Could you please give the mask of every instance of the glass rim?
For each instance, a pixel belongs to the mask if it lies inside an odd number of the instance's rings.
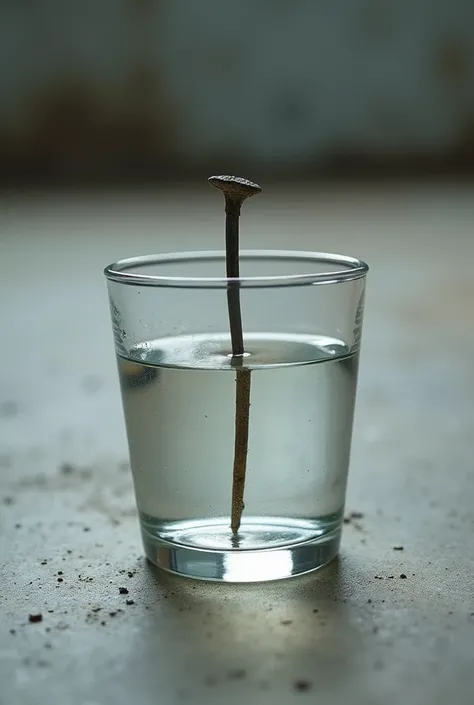
[[[187,251],[139,256],[119,260],[107,266],[103,271],[107,280],[126,285],[154,287],[201,288],[227,288],[230,283],[246,288],[288,287],[327,284],[334,284],[351,281],[365,277],[369,269],[368,265],[362,260],[348,256],[330,253],[308,251],[259,249],[261,250],[240,250],[240,259],[309,261],[314,264],[334,264],[334,270],[326,272],[311,272],[299,274],[242,277],[238,278],[173,276],[139,273],[127,271],[134,268],[180,262],[225,260],[226,254],[224,250]]]

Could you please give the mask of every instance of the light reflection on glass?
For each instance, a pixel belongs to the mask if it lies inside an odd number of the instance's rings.
[[[228,553],[223,555],[223,571],[226,581],[231,582],[254,582],[279,578],[292,575],[293,569],[293,563],[291,551],[283,551],[256,552],[250,552]]]

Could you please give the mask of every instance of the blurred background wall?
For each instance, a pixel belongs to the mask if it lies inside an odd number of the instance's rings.
[[[156,182],[194,178],[195,173],[242,171],[253,178],[281,178],[474,173],[474,0],[0,0],[0,180],[1,184],[63,185]]]

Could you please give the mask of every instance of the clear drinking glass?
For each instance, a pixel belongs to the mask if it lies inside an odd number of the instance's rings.
[[[338,552],[346,491],[364,303],[366,264],[354,258],[330,254],[287,251],[241,251],[241,277],[238,281],[225,279],[225,252],[191,252],[138,257],[117,262],[106,268],[115,343],[136,498],[146,556],[156,565],[174,573],[209,580],[243,582],[282,578],[312,571],[331,561]],[[232,362],[226,292],[231,285],[240,289],[245,354],[240,365],[250,372],[250,402],[247,459],[242,520],[237,534],[230,527],[234,456],[237,372]]]

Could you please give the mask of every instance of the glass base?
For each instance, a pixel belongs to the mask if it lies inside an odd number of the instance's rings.
[[[314,520],[294,520],[269,517],[248,517],[242,523],[239,533],[235,536],[231,532],[228,519],[198,520],[183,522],[151,523],[148,516],[146,522],[142,516],[141,529],[146,556],[155,565],[169,572],[192,578],[210,581],[244,583],[282,579],[315,571],[330,562],[338,554],[341,532],[341,522]]]

